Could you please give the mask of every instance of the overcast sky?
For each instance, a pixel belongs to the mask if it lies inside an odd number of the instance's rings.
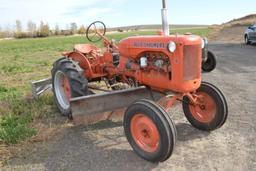
[[[48,22],[52,27],[57,23],[64,29],[68,23],[74,22],[86,25],[95,20],[101,20],[105,22],[107,26],[113,27],[114,26],[121,26],[143,24],[157,24],[161,23],[160,11],[161,7],[161,0],[0,0],[0,24],[2,28],[9,27],[13,27],[17,18],[22,21],[23,25],[26,25],[27,21],[31,20],[37,23],[41,21]],[[256,13],[256,0],[182,0],[184,1],[176,0],[168,0],[169,16],[170,24],[218,24],[237,18],[244,16],[248,14]]]

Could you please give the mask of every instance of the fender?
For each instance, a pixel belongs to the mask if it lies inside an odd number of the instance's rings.
[[[93,74],[93,73],[90,62],[88,60],[84,55],[78,52],[72,52],[70,53],[69,53],[67,57],[70,58],[75,61],[79,63],[80,67],[84,69],[87,77],[90,78],[92,78]]]

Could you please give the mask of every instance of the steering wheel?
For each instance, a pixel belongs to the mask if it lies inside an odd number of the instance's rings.
[[[105,34],[106,32],[106,27],[104,23],[100,21],[96,21],[92,23],[88,26],[88,27],[86,31],[86,35],[87,39],[91,42],[96,42],[101,40]]]

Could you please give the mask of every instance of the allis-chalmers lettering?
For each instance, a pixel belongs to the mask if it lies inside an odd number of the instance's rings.
[[[134,45],[134,47],[147,48],[165,48],[166,47],[164,43],[152,43],[140,42],[136,42],[132,45]]]

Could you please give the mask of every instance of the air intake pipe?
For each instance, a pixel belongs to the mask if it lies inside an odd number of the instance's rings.
[[[166,36],[170,35],[169,34],[169,29],[168,16],[168,12],[166,0],[162,0],[162,6],[163,4],[162,13],[162,24],[163,34]]]

